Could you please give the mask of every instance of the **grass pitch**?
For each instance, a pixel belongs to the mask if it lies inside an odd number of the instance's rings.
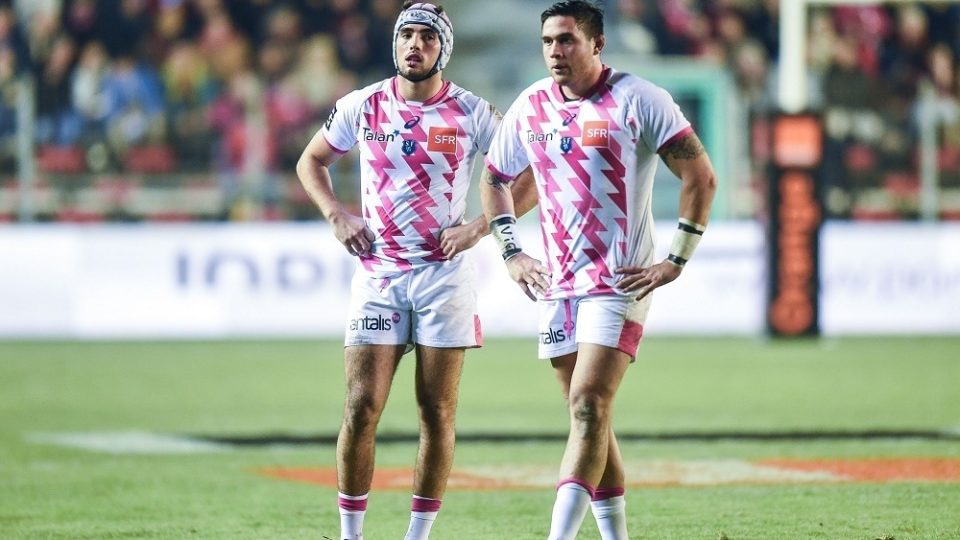
[[[338,530],[334,488],[277,479],[258,473],[273,468],[327,469],[333,465],[334,447],[317,444],[207,448],[201,452],[152,446],[150,435],[266,439],[280,435],[304,439],[336,433],[341,414],[342,382],[341,346],[333,341],[121,343],[4,342],[0,350],[0,538],[87,538],[336,539]],[[771,460],[846,460],[938,458],[949,464],[960,459],[960,338],[850,339],[775,343],[740,339],[653,339],[646,340],[619,393],[614,422],[618,433],[636,436],[621,443],[627,463],[641,471],[650,463],[756,463]],[[849,482],[678,482],[627,488],[630,537],[644,539],[960,539],[960,482],[944,479]],[[454,470],[549,471],[556,468],[564,445],[547,437],[524,441],[523,434],[563,435],[567,422],[559,391],[548,364],[535,360],[534,342],[492,341],[481,350],[468,352],[457,427],[464,438],[481,432],[511,435],[516,443],[460,442]],[[489,490],[449,489],[432,536],[436,539],[544,539],[554,493],[547,486]],[[402,538],[409,515],[409,489],[373,491],[364,535],[370,540]],[[412,361],[403,361],[379,431],[384,434],[414,434],[417,423],[412,388]],[[409,468],[416,452],[414,443],[392,443],[378,447],[379,468]],[[104,443],[97,451],[51,444],[50,437],[68,434]],[[579,538],[599,538],[589,516]],[[124,446],[110,442],[118,432],[141,443]]]

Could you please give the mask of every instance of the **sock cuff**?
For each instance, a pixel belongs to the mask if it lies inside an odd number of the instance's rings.
[[[411,510],[413,512],[438,512],[441,506],[442,500],[438,499],[435,499],[413,495]]]
[[[588,493],[592,499],[596,491],[595,487],[584,481],[573,477],[569,477],[558,482],[556,489],[558,490],[565,485],[572,484],[578,486]]]
[[[367,501],[369,493],[357,496],[353,496],[338,492],[338,505],[340,509],[348,511],[365,511],[367,506]]]
[[[624,487],[598,487],[592,497],[592,501],[600,501],[624,495],[625,491]]]

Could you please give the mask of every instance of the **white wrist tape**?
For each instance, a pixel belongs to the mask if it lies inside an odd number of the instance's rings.
[[[702,237],[705,230],[705,226],[680,217],[677,230],[674,235],[668,260],[679,266],[684,266],[692,256]]]
[[[516,235],[516,219],[514,215],[508,214],[502,214],[493,218],[490,223],[490,228],[491,232],[499,246],[502,256],[505,261],[522,251],[519,241]]]

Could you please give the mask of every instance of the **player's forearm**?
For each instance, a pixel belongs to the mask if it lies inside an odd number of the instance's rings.
[[[480,189],[481,202],[484,215],[484,219],[488,224],[493,218],[504,214],[515,215],[514,200],[511,191],[506,183],[495,177],[488,171],[484,171],[481,182]]]
[[[714,173],[708,162],[706,167],[701,168],[688,174],[686,178],[682,178],[679,207],[679,216],[698,224],[706,225],[709,218],[710,211],[717,186],[717,181]]]

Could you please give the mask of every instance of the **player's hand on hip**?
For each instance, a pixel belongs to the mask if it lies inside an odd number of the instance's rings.
[[[680,275],[683,268],[669,261],[666,260],[648,267],[630,266],[616,268],[614,272],[623,275],[615,286],[624,292],[636,294],[636,300],[641,299],[657,288],[673,281]]]
[[[447,228],[440,232],[440,245],[445,257],[451,259],[458,254],[471,248],[483,237],[483,231],[472,222]]]
[[[550,284],[550,275],[548,269],[539,261],[522,253],[518,253],[506,261],[507,268],[511,278],[518,284],[526,295],[532,300],[537,301],[535,292],[545,293]]]
[[[364,221],[361,217],[345,213],[339,215],[336,219],[331,222],[334,229],[334,234],[338,241],[340,241],[351,255],[356,256],[366,255],[370,252],[375,236],[372,230],[369,229]]]

